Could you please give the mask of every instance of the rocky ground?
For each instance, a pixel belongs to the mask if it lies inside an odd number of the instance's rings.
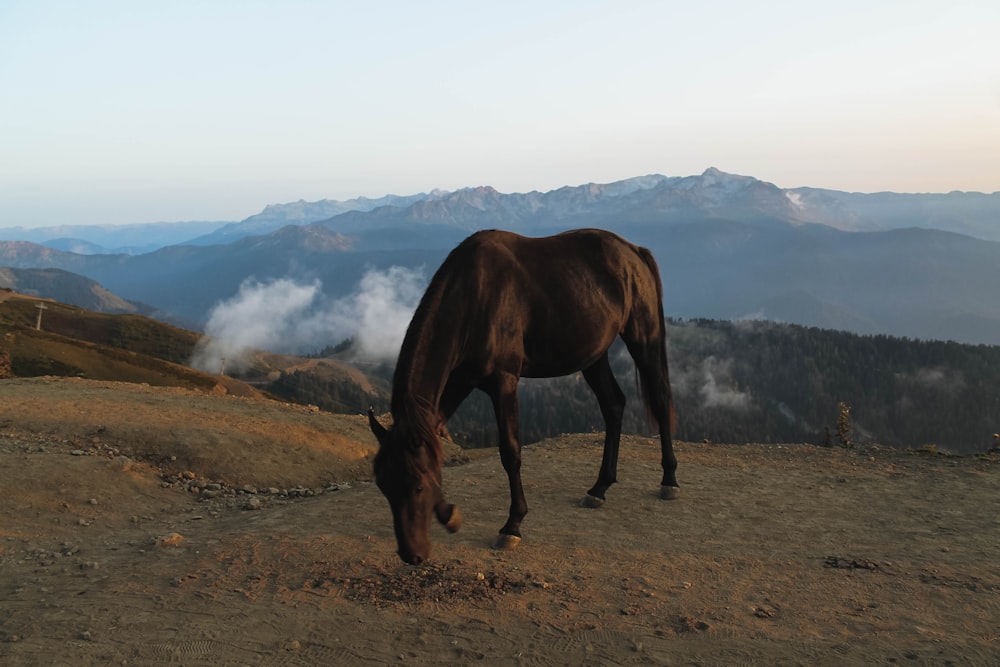
[[[433,527],[434,553],[426,566],[409,567],[397,560],[388,506],[368,476],[374,444],[362,417],[341,417],[297,406],[176,390],[78,380],[0,380],[0,662],[6,665],[627,664],[847,664],[1000,665],[1000,456],[960,458],[877,449],[849,451],[808,446],[678,444],[680,500],[658,500],[658,448],[645,438],[625,438],[617,483],[600,510],[578,506],[600,463],[600,434],[563,436],[525,448],[523,473],[529,506],[521,549],[507,552],[489,548],[508,506],[505,480],[496,453],[451,451],[443,482],[450,501],[461,506],[466,525],[455,536]]]

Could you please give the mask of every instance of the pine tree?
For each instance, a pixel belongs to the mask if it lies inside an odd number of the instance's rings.
[[[852,428],[850,416],[850,407],[844,402],[839,402],[839,413],[836,426],[839,439],[842,446],[846,448],[852,448],[854,444],[852,437]]]

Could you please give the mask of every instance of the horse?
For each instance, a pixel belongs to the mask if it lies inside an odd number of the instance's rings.
[[[505,231],[489,230],[472,234],[451,251],[431,280],[407,328],[393,376],[391,403],[392,426],[383,427],[370,407],[367,420],[380,446],[372,464],[376,483],[390,505],[399,557],[413,566],[426,560],[430,552],[429,528],[432,515],[452,533],[463,524],[459,509],[445,500],[442,484],[443,451],[438,432],[473,389],[483,390],[491,399],[499,434],[499,455],[508,479],[511,500],[508,518],[494,545],[500,549],[515,549],[521,541],[520,526],[528,510],[520,476],[521,460],[518,421],[518,384],[520,377],[543,378],[581,373],[596,397],[606,426],[602,461],[596,483],[587,491],[583,504],[591,508],[603,505],[608,488],[615,483],[625,397],[613,374],[607,351],[619,335],[634,361],[647,412],[659,429],[663,475],[659,494],[662,499],[675,499],[679,491],[671,434],[675,416],[668,372],[662,287],[658,267],[651,252],[606,230],[580,229],[535,239]]]

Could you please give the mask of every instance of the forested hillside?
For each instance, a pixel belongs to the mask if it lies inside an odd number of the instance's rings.
[[[993,433],[1000,430],[1000,347],[902,339],[883,335],[869,336],[760,321],[735,322],[698,320],[668,322],[668,341],[671,377],[679,421],[678,439],[734,443],[757,442],[801,442],[842,444],[837,425],[843,403],[848,409],[851,441],[914,448],[930,445],[956,453],[983,452],[993,444]],[[603,431],[603,423],[594,398],[580,375],[550,380],[521,380],[522,441],[528,443],[557,433]],[[477,391],[448,423],[453,435],[466,446],[487,446],[496,443],[494,420],[488,401]],[[637,395],[633,365],[621,346],[612,350],[613,364],[628,401],[626,432],[652,433]],[[349,392],[344,385],[326,400],[321,385],[294,397],[337,411],[363,410],[367,401],[374,401],[377,409],[388,410],[388,397]],[[307,383],[305,378],[284,377],[286,387]]]
[[[993,444],[992,434],[1000,429],[1000,347],[963,345],[952,342],[909,340],[882,335],[860,336],[843,332],[764,322],[697,321],[670,325],[667,336],[674,366],[673,383],[680,420],[680,438],[732,442],[825,442],[828,428],[836,442],[840,402],[849,407],[854,441],[906,447],[934,446],[957,453],[982,452]]]

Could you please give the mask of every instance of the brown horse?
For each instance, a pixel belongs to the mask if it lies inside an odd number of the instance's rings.
[[[393,426],[386,430],[369,410],[369,423],[380,445],[374,461],[375,480],[391,506],[399,556],[409,564],[421,564],[430,553],[429,530],[431,513],[453,533],[462,525],[458,507],[446,503],[442,488],[442,451],[438,431],[474,388],[490,396],[498,424],[500,457],[509,481],[511,502],[508,520],[500,531],[497,548],[513,548],[520,542],[520,525],[528,510],[521,482],[517,386],[520,377],[556,377],[580,371],[596,396],[606,425],[603,458],[597,480],[584,501],[593,508],[603,503],[607,489],[615,482],[625,397],[612,373],[607,350],[620,335],[635,363],[649,413],[659,427],[663,473],[660,496],[666,500],[677,497],[676,465],[671,439],[673,408],[667,366],[661,280],[652,253],[604,230],[584,229],[544,238],[528,238],[504,231],[481,231],[469,237],[452,251],[435,274],[408,327],[395,370],[391,403]]]

